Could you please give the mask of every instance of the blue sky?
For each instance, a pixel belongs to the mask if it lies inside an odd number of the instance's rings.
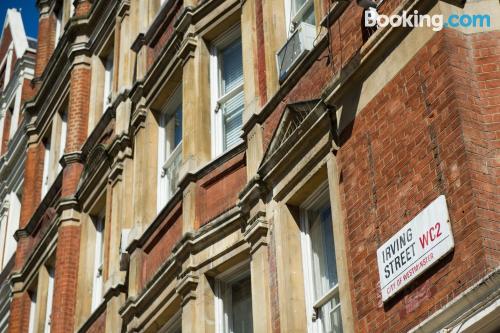
[[[6,13],[8,8],[16,8],[21,11],[22,16],[26,33],[28,36],[36,38],[38,33],[38,10],[36,6],[36,0],[0,0],[0,20],[2,23],[2,28]]]

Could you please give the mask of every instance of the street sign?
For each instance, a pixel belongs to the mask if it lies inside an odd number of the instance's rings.
[[[382,301],[385,301],[402,289],[453,249],[454,243],[445,196],[441,195],[431,203],[414,218],[381,246],[377,251],[377,259],[382,297]]]

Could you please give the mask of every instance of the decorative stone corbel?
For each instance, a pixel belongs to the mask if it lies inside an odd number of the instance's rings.
[[[199,276],[193,272],[189,272],[183,276],[179,280],[178,278],[176,289],[177,293],[181,296],[182,300],[182,304],[183,306],[191,300],[196,299],[196,289],[199,282]]]
[[[258,250],[262,246],[268,246],[268,237],[269,225],[265,217],[265,212],[260,212],[254,216],[253,221],[249,222],[246,229],[244,233],[244,237],[245,241],[249,243],[251,247],[250,253],[252,254]]]

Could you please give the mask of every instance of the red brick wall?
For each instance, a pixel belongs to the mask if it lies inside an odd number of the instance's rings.
[[[91,70],[89,66],[85,65],[79,65],[72,70],[71,76],[69,105],[68,118],[68,128],[65,152],[71,152],[80,151],[83,144],[87,137],[90,96]],[[72,195],[76,191],[83,167],[82,163],[71,163],[64,169],[62,197]]]
[[[257,47],[252,50],[256,53],[257,59],[257,76],[258,86],[259,102],[262,107],[267,101],[267,89],[266,74],[265,51],[265,47]],[[263,13],[263,9],[262,0],[256,0],[255,3],[256,31],[256,40],[258,46],[264,46],[264,36]]]
[[[485,192],[484,198],[488,198],[492,189],[486,182],[478,183],[472,164],[482,169],[489,164],[477,159],[470,142],[475,140],[475,135],[483,136],[482,132],[470,133],[469,126],[474,127],[481,101],[475,89],[474,75],[469,68],[473,68],[468,41],[457,32],[444,31],[436,35],[361,112],[355,119],[351,133],[337,154],[342,177],[342,199],[346,217],[346,235],[355,323],[355,330],[361,332],[401,332],[410,329],[475,282],[489,269],[485,254],[489,250],[481,229],[491,227],[491,213],[478,207],[476,199]],[[376,249],[440,194],[446,195],[456,245],[454,251],[384,305],[380,301],[376,255]],[[489,261],[498,260],[498,252],[494,253],[494,243]],[[493,120],[485,110],[485,122]],[[498,124],[492,125],[494,133],[499,130]],[[494,233],[488,237],[499,240]]]
[[[56,18],[54,13],[52,13],[46,17],[42,17],[39,19],[38,40],[37,54],[36,58],[35,71],[35,79],[41,76],[50,58],[55,47],[55,40]]]
[[[182,1],[178,0],[176,2],[165,15],[162,24],[160,25],[157,33],[158,35],[151,43],[147,53],[147,65],[149,69],[153,64],[173,35],[174,33],[174,24],[177,18],[182,12]]]
[[[76,294],[78,274],[78,270],[80,246],[80,239],[81,229],[79,225],[64,225],[59,227],[56,254],[54,286],[54,296],[51,320],[51,333],[57,333],[74,332],[74,325],[76,301]]]
[[[246,167],[244,154],[241,153],[219,167],[205,176],[197,182],[196,216],[200,218],[195,222],[195,228],[199,227],[233,207],[237,201],[239,192],[241,191],[246,182]]]
[[[7,52],[10,45],[12,41],[12,36],[9,25],[3,31],[3,36],[0,47],[0,62],[7,56]]]
[[[10,109],[7,109],[3,117],[4,121],[2,136],[1,149],[0,155],[4,155],[7,151],[10,134],[11,124],[12,113]]]
[[[164,220],[162,224],[158,227],[143,248],[144,252],[141,282],[141,287],[144,287],[151,278],[152,278],[159,268],[172,253],[172,249],[182,237],[182,204],[180,201],[172,210]]]
[[[464,103],[459,103],[463,109],[461,113],[463,121],[467,122],[465,143],[469,158],[469,162],[475,201],[477,208],[478,220],[483,241],[487,263],[491,267],[498,267],[500,263],[500,230],[498,221],[500,221],[500,202],[498,198],[500,173],[499,168],[500,164],[498,151],[500,134],[500,32],[493,32],[473,35],[462,41],[461,46],[467,50],[469,64],[463,63],[464,59],[461,55],[457,55],[450,60],[460,75],[468,71],[475,72],[475,81],[464,78],[461,82]],[[478,92],[472,99],[469,94],[475,86]],[[474,82],[474,86],[470,86]]]
[[[363,43],[362,38],[362,32],[359,23],[361,19],[362,11],[353,1],[345,11],[341,18],[330,28],[331,34],[331,43],[332,57],[330,60],[328,49],[323,52],[309,69],[299,80],[263,124],[263,139],[264,151],[268,147],[281,116],[287,104],[309,99],[319,98],[326,85],[339,70],[341,64],[346,65],[358,52]]]
[[[12,298],[9,321],[8,332],[11,333],[19,333],[28,332],[29,327],[29,316],[31,301],[28,292],[24,292]]]

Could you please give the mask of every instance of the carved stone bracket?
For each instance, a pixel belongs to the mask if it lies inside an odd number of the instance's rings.
[[[183,306],[191,300],[196,299],[196,289],[199,282],[199,277],[195,274],[193,272],[189,272],[180,279],[178,281],[176,288],[177,293],[182,296],[182,304]]]
[[[262,246],[268,246],[268,239],[267,237],[269,229],[269,224],[265,218],[264,219],[265,213],[260,211],[254,218],[252,223],[247,225],[247,227],[244,233],[244,238],[251,246],[251,255],[258,249]]]

